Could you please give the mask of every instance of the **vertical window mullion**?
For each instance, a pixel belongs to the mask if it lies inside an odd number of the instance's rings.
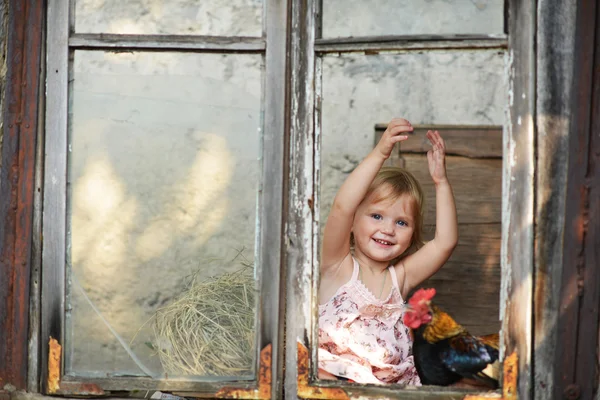
[[[315,29],[315,0],[300,2],[293,2],[291,20],[292,31],[290,52],[291,66],[290,143],[290,178],[288,220],[286,227],[287,283],[287,292],[286,335],[287,339],[286,354],[285,397],[297,398],[299,368],[298,345],[306,346],[312,323],[312,299],[310,293],[311,282],[316,278],[312,273],[313,232],[312,232],[314,189],[314,111],[315,55],[314,51]]]
[[[257,260],[260,270],[260,291],[263,299],[258,312],[259,334],[257,350],[259,353],[267,345],[272,344],[271,363],[271,398],[274,400],[281,397],[283,349],[283,332],[281,328],[280,319],[286,303],[281,297],[282,257],[284,176],[286,169],[284,158],[285,152],[284,146],[287,136],[285,127],[287,83],[286,77],[287,67],[286,53],[287,47],[287,27],[288,0],[266,0],[264,18],[265,23],[264,34],[266,38],[265,69],[263,76],[263,109],[261,158],[262,175],[259,185],[258,219],[260,228],[257,238]],[[261,360],[258,353],[256,360]]]
[[[69,19],[69,1],[49,0],[47,16],[47,44],[46,93],[51,93],[46,102],[45,136],[44,193],[43,205],[44,221],[42,231],[42,258],[41,311],[41,357],[43,390],[47,392],[49,337],[56,339],[59,343],[63,343],[65,292],[65,263],[66,233],[67,153],[67,122],[69,51],[68,47]]]

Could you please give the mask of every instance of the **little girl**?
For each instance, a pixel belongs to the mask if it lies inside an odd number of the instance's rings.
[[[336,195],[323,232],[319,297],[319,379],[346,379],[361,383],[396,383],[420,385],[412,355],[412,344],[408,328],[402,323],[403,303],[410,291],[437,271],[451,255],[458,239],[456,211],[452,190],[446,176],[444,143],[437,131],[428,131],[427,136],[433,147],[427,154],[429,171],[436,187],[436,224],[435,237],[424,245],[421,239],[423,197],[421,187],[412,174],[400,168],[381,168],[396,143],[408,139],[406,133],[414,130],[406,119],[392,119],[377,145],[347,178]]]

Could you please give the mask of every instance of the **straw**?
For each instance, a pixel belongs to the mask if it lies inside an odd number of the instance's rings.
[[[202,280],[197,273],[193,275],[186,291],[174,302],[157,310],[154,318],[153,327],[156,341],[155,346],[165,373],[171,375],[208,375],[231,376],[251,373],[255,354],[255,299],[256,293],[252,264],[241,262],[243,267],[237,271]]]

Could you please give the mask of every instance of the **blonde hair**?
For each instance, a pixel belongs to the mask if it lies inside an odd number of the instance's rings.
[[[423,246],[423,234],[424,204],[425,200],[422,188],[420,184],[413,174],[403,168],[395,167],[382,167],[369,187],[365,196],[365,199],[373,194],[372,202],[377,202],[384,199],[389,200],[395,200],[401,196],[408,195],[413,199],[415,208],[414,223],[414,230],[410,245],[400,256],[393,260],[394,263],[406,256],[414,253]],[[354,243],[354,238],[352,233],[351,238],[352,247]]]

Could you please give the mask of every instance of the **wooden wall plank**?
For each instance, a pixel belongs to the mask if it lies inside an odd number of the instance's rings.
[[[400,153],[426,153],[431,147],[426,135],[428,130],[438,130],[443,138],[446,146],[446,153],[449,155],[455,155],[476,158],[502,158],[502,126],[448,125],[415,125],[409,140],[403,142],[397,145],[397,150]],[[374,127],[376,132],[374,146],[377,144],[381,136],[387,127],[385,124],[378,124]]]
[[[464,326],[473,334],[485,334],[499,332],[500,328],[499,313],[499,297],[501,281],[500,256],[501,237],[501,223],[492,224],[459,224],[459,242],[453,254],[446,264],[432,277],[418,287],[433,287],[437,289],[435,303],[451,315],[458,322]],[[428,236],[432,236],[431,231]]]
[[[501,221],[502,173],[502,159],[472,159],[464,157],[448,156],[446,161],[448,178],[452,185],[455,197],[459,224],[497,223]],[[425,224],[435,224],[435,188],[428,171],[426,156],[409,154],[394,160],[391,164],[401,166],[412,172],[422,185],[426,200],[426,211]]]
[[[568,399],[591,398],[598,393],[598,339],[600,291],[600,273],[598,269],[600,258],[599,240],[600,236],[600,140],[598,140],[600,103],[600,32],[597,26],[600,20],[600,8],[596,1],[588,0],[578,3],[575,42],[575,47],[572,106],[573,114],[569,135],[569,150],[564,227],[564,240],[559,314],[557,324],[557,347],[555,355],[554,388],[554,398],[561,396]]]
[[[557,323],[559,312],[559,301],[563,252],[562,242],[564,233],[565,204],[567,181],[566,174],[569,155],[567,151],[569,124],[572,117],[571,88],[574,64],[574,47],[576,2],[566,2],[562,0],[538,0],[536,56],[537,82],[536,118],[537,140],[535,235],[536,241],[535,250],[534,349],[534,380],[533,393],[536,400],[552,399],[555,381],[554,377]]]

